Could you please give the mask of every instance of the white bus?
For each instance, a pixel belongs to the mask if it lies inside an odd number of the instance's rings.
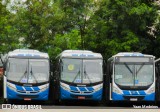
[[[50,74],[49,57],[47,53],[44,53],[37,50],[30,50],[16,49],[16,50],[9,52],[7,56],[5,71],[4,78],[4,98],[6,101],[17,100],[44,100],[44,101],[48,100],[49,92],[49,82]]]
[[[118,101],[155,101],[155,64],[154,59],[155,57],[151,55],[146,55],[141,53],[133,52],[123,52],[115,55],[108,59],[107,64],[107,73],[106,78],[105,85],[107,89],[105,92],[107,101],[113,101],[111,102]]]
[[[54,76],[55,82],[54,81],[55,87],[54,85],[55,89],[54,91],[57,93],[54,97],[54,98],[56,101],[61,100],[85,100],[100,101],[102,100],[103,84],[103,68],[102,70],[103,64],[103,59],[101,54],[92,52],[93,51],[81,50],[65,50],[55,59],[57,59],[56,63],[56,67]]]

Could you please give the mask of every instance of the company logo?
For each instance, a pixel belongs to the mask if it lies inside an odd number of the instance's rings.
[[[2,104],[2,109],[11,109],[11,104]]]
[[[30,94],[30,91],[26,91],[26,94]]]
[[[41,105],[16,105],[6,104],[2,104],[2,109],[42,109]]]

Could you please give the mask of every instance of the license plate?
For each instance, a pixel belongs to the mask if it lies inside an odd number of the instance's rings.
[[[24,98],[25,101],[30,101],[32,99],[30,98]]]
[[[78,99],[85,99],[85,97],[83,96],[78,96]]]
[[[137,98],[130,98],[130,101],[137,101]]]

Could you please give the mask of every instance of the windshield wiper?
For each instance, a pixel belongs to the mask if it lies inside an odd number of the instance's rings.
[[[74,82],[80,74],[80,68],[78,72],[77,73],[77,74],[72,82],[73,84]]]
[[[27,71],[27,67],[26,65],[26,69],[24,73],[18,82],[19,82],[24,78],[22,77],[26,77]]]
[[[34,78],[36,82],[37,84],[38,82],[36,79],[35,74],[34,76],[32,69],[32,65],[31,67],[31,71],[30,72],[31,74]]]
[[[132,71],[126,63],[124,63],[126,67],[130,72],[132,74],[134,73]]]
[[[135,77],[133,73],[134,71],[131,70],[129,66],[125,63],[124,63],[126,67],[130,72],[132,75],[132,79],[133,77],[135,81]]]
[[[139,72],[142,68],[144,66],[144,62],[139,68],[137,71],[137,66],[135,70],[136,70],[135,73],[135,80],[137,80],[137,76]]]
[[[88,79],[91,84],[91,81],[89,77],[89,76],[86,71],[86,67],[84,65],[84,76],[88,78]]]
[[[144,62],[140,67],[136,73],[137,74],[138,74],[140,70],[141,70],[144,65]]]

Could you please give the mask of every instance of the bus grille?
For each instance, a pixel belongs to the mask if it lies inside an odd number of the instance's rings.
[[[129,102],[131,98],[135,98],[139,101],[142,101],[144,98],[144,96],[123,96],[125,100],[129,100]]]
[[[80,91],[70,91],[73,93],[80,93]]]
[[[83,92],[85,95],[85,93],[89,94],[93,92],[94,91],[71,91],[73,93],[82,93]]]
[[[17,95],[18,97],[23,98],[36,98],[40,96],[38,95]]]
[[[84,99],[90,99],[94,96],[90,95],[81,95],[86,98]],[[73,94],[69,95],[73,98],[78,99],[79,96],[80,98],[80,95],[71,95]]]
[[[40,91],[18,91],[16,92],[22,93],[26,93],[27,95],[28,92],[32,94],[35,94],[39,92]]]

